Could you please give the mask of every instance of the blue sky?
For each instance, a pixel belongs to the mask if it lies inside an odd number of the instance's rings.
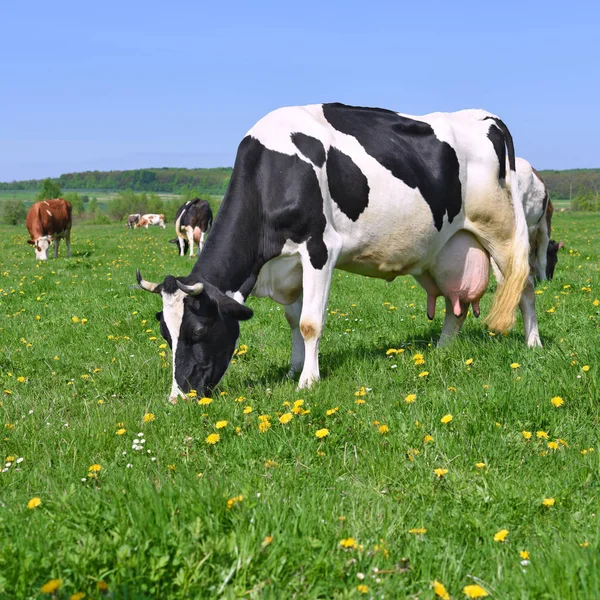
[[[64,172],[170,166],[201,167],[232,165],[239,140],[260,117],[278,106],[334,101],[358,105],[379,106],[413,114],[478,107],[500,114],[513,132],[517,153],[539,168],[600,167],[600,93],[598,28],[600,5],[596,2],[501,2],[332,2],[307,0],[302,2],[203,2],[106,1],[94,2],[3,2],[0,11],[0,182],[59,175]]]

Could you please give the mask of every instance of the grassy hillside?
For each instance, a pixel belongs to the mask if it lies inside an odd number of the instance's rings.
[[[340,598],[435,598],[432,581],[443,583],[452,598],[463,598],[465,585],[479,585],[494,598],[600,598],[600,530],[597,523],[600,488],[599,420],[600,216],[559,212],[554,223],[557,238],[565,241],[554,281],[540,284],[536,300],[544,349],[525,348],[521,323],[509,335],[490,336],[481,322],[469,317],[457,341],[448,348],[436,349],[443,316],[430,323],[425,316],[425,294],[411,278],[398,278],[392,285],[335,271],[321,348],[321,383],[299,393],[287,378],[291,337],[281,307],[267,299],[249,299],[256,316],[241,326],[240,351],[210,403],[192,397],[173,406],[166,401],[171,384],[171,355],[155,320],[161,297],[134,289],[136,266],[148,280],[160,281],[166,274],[188,275],[193,262],[177,257],[170,230],[129,231],[119,225],[74,227],[71,258],[36,262],[23,228],[0,226],[0,453],[4,463],[0,481],[0,598],[41,598],[40,590],[58,586],[57,600],[82,592],[89,598]],[[481,302],[484,316],[492,302],[490,293]]]

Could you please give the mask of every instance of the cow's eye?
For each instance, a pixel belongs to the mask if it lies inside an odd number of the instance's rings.
[[[207,330],[206,326],[198,324],[194,326],[192,332],[192,336],[194,339],[198,339],[204,336]]]

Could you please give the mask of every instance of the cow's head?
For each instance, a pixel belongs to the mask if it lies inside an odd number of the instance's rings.
[[[231,360],[239,334],[239,321],[251,318],[253,314],[252,310],[223,293],[207,282],[190,281],[190,278],[176,278],[168,275],[162,283],[156,284],[144,280],[138,270],[136,274],[138,283],[141,289],[162,295],[163,310],[155,315],[160,324],[161,334],[172,349],[173,359],[173,382],[170,399],[174,403],[178,396],[193,389],[203,396],[208,396],[224,375]]]
[[[46,235],[34,240],[28,240],[29,244],[34,246],[35,253],[36,259],[41,260],[47,260],[48,256],[48,249],[53,240],[52,236]]]
[[[555,268],[558,261],[558,251],[565,246],[563,242],[557,242],[551,239],[548,244],[547,253],[547,260],[546,271],[547,279],[552,280],[553,278]]]

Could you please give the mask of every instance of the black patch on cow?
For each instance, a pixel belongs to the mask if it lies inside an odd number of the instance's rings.
[[[455,150],[447,143],[438,139],[430,125],[424,122],[405,117],[384,109],[346,106],[338,103],[322,105],[325,119],[337,130],[355,137],[369,155],[374,158],[397,178],[413,189],[418,188],[431,210],[435,226],[440,231],[445,214],[450,222],[459,214],[462,204],[462,191],[459,176],[459,164]]]
[[[516,171],[516,163],[513,139],[511,134],[507,127],[503,121],[497,117],[492,116],[488,116],[483,119],[486,120],[490,120],[494,122],[500,130],[503,136],[505,144],[508,151],[509,167],[511,171]],[[506,163],[502,162],[500,164],[500,170],[502,173],[502,165]],[[489,138],[489,132],[488,135]]]
[[[494,147],[499,163],[499,179],[504,180],[506,179],[506,146],[504,136],[500,129],[495,126],[491,126],[488,132],[488,136]]]
[[[249,295],[264,264],[279,255],[287,239],[297,243],[306,242],[311,264],[316,269],[321,269],[327,261],[328,253],[323,239],[326,223],[320,186],[313,166],[298,156],[281,153],[267,148],[256,138],[247,135],[240,144],[229,186],[216,218],[209,238],[190,276],[191,281],[205,280],[225,291],[239,291],[245,296]]]
[[[327,168],[328,185],[331,196],[342,212],[353,221],[356,221],[368,205],[369,187],[367,178],[349,156],[334,147],[330,147],[327,158]]]
[[[304,156],[306,156],[316,167],[322,167],[325,161],[326,157],[325,149],[321,141],[311,136],[299,132],[291,133],[291,139],[292,141]]]

